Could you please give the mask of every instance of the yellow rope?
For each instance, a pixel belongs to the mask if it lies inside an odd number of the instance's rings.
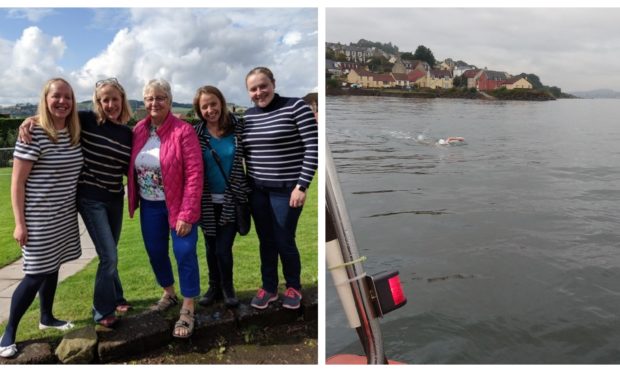
[[[328,268],[329,271],[344,267],[349,266],[365,261],[368,258],[365,256],[361,256],[361,257],[355,260],[347,262],[337,265],[333,266]]]

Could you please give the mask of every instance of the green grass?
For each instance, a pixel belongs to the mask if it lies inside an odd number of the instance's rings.
[[[0,242],[0,269],[21,257],[21,250],[17,243],[13,240],[13,233],[15,225],[11,204],[10,188],[12,168],[0,168]]]
[[[126,212],[119,247],[119,272],[126,297],[135,307],[134,313],[143,311],[161,296],[161,288],[157,285],[148,260],[142,239],[137,212],[132,220]],[[54,310],[55,316],[61,319],[70,319],[79,327],[93,324],[91,313],[94,279],[98,260],[96,257],[85,269],[60,283],[55,297]],[[297,240],[302,262],[302,286],[307,287],[316,286],[318,282],[318,207],[317,182],[316,177],[308,193],[308,198],[299,222],[297,232]],[[237,236],[233,247],[234,263],[234,282],[238,295],[242,301],[248,301],[261,284],[260,265],[257,237],[253,228],[247,236]],[[53,330],[39,331],[37,326],[39,318],[38,300],[35,300],[20,323],[17,336],[17,342],[49,336],[60,337],[63,333]],[[202,292],[206,291],[208,281],[204,239],[199,232],[198,253]],[[279,267],[281,288],[285,284]],[[173,266],[176,279],[176,261],[172,258]],[[5,327],[4,322],[0,327],[1,334]],[[175,285],[178,293],[178,280]],[[9,225],[13,226],[12,217]],[[12,226],[9,233],[12,237]]]

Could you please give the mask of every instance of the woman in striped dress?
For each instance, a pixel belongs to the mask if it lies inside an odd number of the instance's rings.
[[[80,257],[81,250],[76,203],[77,181],[84,162],[80,145],[80,129],[74,93],[69,83],[62,79],[56,78],[48,81],[43,88],[39,104],[40,124],[33,129],[31,144],[16,142],[11,187],[12,204],[15,222],[14,238],[22,248],[25,276],[12,295],[9,319],[0,344],[0,357],[12,357],[17,351],[15,340],[18,324],[38,292],[40,299],[40,329],[53,328],[64,330],[73,327],[70,322],[56,319],[52,312],[60,265]]]
[[[283,272],[286,283],[282,307],[293,309],[299,308],[302,296],[300,279],[301,267],[299,252],[295,242],[295,234],[298,220],[306,198],[306,191],[312,180],[318,164],[318,135],[316,119],[311,109],[302,99],[282,97],[275,93],[275,80],[272,72],[267,67],[258,67],[251,70],[246,77],[246,85],[249,95],[255,106],[247,110],[244,116],[245,122],[242,138],[246,156],[246,162],[250,184],[253,190],[250,196],[252,213],[260,243],[262,286],[252,300],[251,305],[256,308],[263,309],[278,298],[278,257],[282,263]]]

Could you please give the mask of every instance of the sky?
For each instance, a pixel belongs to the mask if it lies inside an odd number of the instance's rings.
[[[162,78],[171,82],[173,98],[176,102],[191,103],[196,89],[203,85],[213,85],[220,88],[229,102],[244,106],[251,106],[245,87],[245,75],[255,66],[267,66],[273,71],[276,82],[276,92],[284,96],[300,97],[318,89],[318,13],[316,8],[141,8],[0,8],[0,105],[29,102],[37,104],[42,85],[49,79],[58,76],[66,78],[72,85],[79,101],[90,100],[96,81],[115,76],[132,99],[142,99],[142,87],[152,78]]]
[[[419,45],[429,47],[437,61],[450,58],[492,70],[505,71],[515,75],[523,72],[537,74],[544,85],[560,87],[563,92],[571,92],[604,89],[620,90],[620,8],[395,8],[383,9],[369,8],[359,9],[326,8],[326,41],[347,44],[363,39],[397,45],[400,52],[414,52]]]

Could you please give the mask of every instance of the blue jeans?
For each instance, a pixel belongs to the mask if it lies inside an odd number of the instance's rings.
[[[174,285],[174,278],[169,253],[169,238],[172,238],[173,251],[177,262],[181,294],[186,298],[197,297],[200,293],[200,283],[198,261],[196,251],[197,237],[197,224],[193,225],[190,234],[179,238],[174,229],[170,229],[168,222],[168,211],[164,201],[152,201],[140,199],[140,219],[143,238],[152,269],[159,285],[163,288]]]
[[[95,280],[93,303],[93,317],[96,322],[110,315],[114,314],[116,305],[126,302],[119,276],[117,266],[118,260],[117,247],[122,226],[124,198],[104,202],[78,196],[78,209],[97,252],[99,259]]]
[[[256,231],[260,242],[260,249],[262,284],[262,288],[271,293],[276,293],[278,286],[278,256],[282,264],[284,277],[286,281],[286,287],[292,287],[298,290],[301,289],[300,277],[301,273],[301,265],[299,252],[295,242],[296,229],[302,208],[290,208],[289,203],[292,188],[261,188],[255,186],[250,196],[251,208]]]
[[[213,204],[214,208],[216,225],[216,236],[205,236],[207,265],[209,270],[209,286],[215,289],[221,288],[233,289],[233,259],[232,248],[234,240],[236,236],[236,223],[229,223],[222,226],[219,224],[222,208],[222,204]]]

